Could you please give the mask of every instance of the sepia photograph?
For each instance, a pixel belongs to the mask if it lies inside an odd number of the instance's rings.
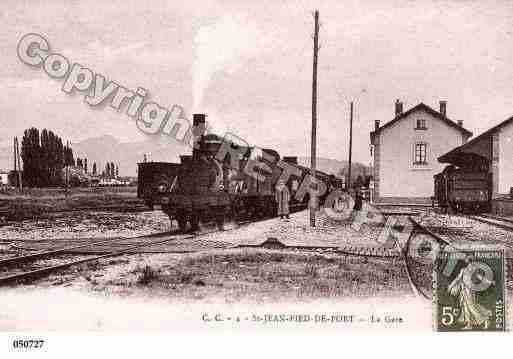
[[[508,332],[510,325],[513,253],[513,3],[509,1],[410,0],[324,1],[290,0],[278,1],[216,0],[164,1],[107,0],[2,0],[0,36],[0,333],[6,335],[8,352],[41,352],[52,343],[44,333],[171,333],[268,332],[391,334],[424,333]]]

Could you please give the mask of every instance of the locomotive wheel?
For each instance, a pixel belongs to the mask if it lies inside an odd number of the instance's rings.
[[[181,215],[177,217],[177,220],[180,231],[185,232],[186,230],[187,224],[187,220],[185,216]]]
[[[244,215],[245,209],[244,201],[241,199],[236,199],[232,207],[232,217],[236,220],[240,220],[244,219]]]
[[[215,220],[217,226],[219,230],[223,230],[224,228],[224,217],[225,209],[224,207],[220,207],[215,209],[216,213]]]
[[[449,202],[448,204],[447,202],[446,209],[446,213],[450,215],[454,214],[454,209],[453,204]]]
[[[164,212],[168,217],[170,221],[170,225],[172,229],[173,223],[173,219],[175,219],[175,218],[171,210],[167,207],[163,207],[162,209]]]
[[[190,220],[191,228],[192,231],[198,231],[199,229],[199,224],[200,218],[198,214],[197,213],[193,213],[191,216]]]

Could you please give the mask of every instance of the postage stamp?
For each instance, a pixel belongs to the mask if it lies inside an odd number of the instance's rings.
[[[445,332],[474,331],[506,331],[505,262],[505,253],[502,248],[494,247],[480,247],[474,249],[456,250],[442,250],[437,253],[434,269],[434,327],[436,331]]]

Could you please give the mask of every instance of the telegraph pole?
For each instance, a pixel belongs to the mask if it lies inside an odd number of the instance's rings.
[[[311,174],[315,182],[316,180],[316,138],[317,116],[317,77],[318,47],[319,13],[316,9],[314,15],[315,20],[314,35],[313,62],[313,70],[312,93],[312,118],[311,141]],[[315,216],[317,196],[313,191],[309,191],[311,195],[310,200],[310,226],[315,227],[316,223]]]
[[[352,158],[352,137],[353,117],[353,102],[351,102],[350,105],[350,122],[349,143],[349,153],[348,166],[348,170],[347,189],[350,190],[351,188],[351,178]]]
[[[17,161],[16,144],[16,137],[14,137],[13,140],[13,150],[14,168],[14,174],[17,175]]]
[[[65,191],[65,196],[67,200],[69,193],[69,166],[70,166],[69,162],[66,166],[66,157],[64,161],[66,170],[65,175],[65,180],[66,184]],[[69,141],[68,139],[66,146],[67,150],[66,149],[66,154],[69,150]]]
[[[14,170],[14,174],[17,178],[17,187],[21,190],[22,190],[21,165],[18,140],[16,136],[14,138],[13,144]]]
[[[16,139],[16,146],[18,165],[18,177],[20,192],[23,188],[22,179],[22,172],[21,161],[21,157],[19,149],[19,142],[17,136]]]

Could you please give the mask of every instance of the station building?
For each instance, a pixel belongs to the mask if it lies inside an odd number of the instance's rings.
[[[440,101],[440,108],[438,112],[422,102],[403,113],[403,105],[398,99],[395,104],[395,118],[381,126],[379,120],[375,120],[375,129],[370,133],[371,149],[373,164],[373,187],[372,192],[373,202],[382,204],[391,203],[399,204],[408,203],[431,204],[431,198],[434,194],[433,176],[443,170],[444,165],[437,161],[438,157],[456,147],[463,145],[473,134],[464,128],[462,121],[455,122],[446,117],[446,101]]]
[[[482,169],[490,173],[491,177],[490,190],[492,199],[491,204],[492,213],[506,216],[513,215],[513,117],[509,118],[466,143],[444,154],[438,158],[439,162],[445,164],[453,164],[460,167],[468,166],[473,163],[473,167]]]

